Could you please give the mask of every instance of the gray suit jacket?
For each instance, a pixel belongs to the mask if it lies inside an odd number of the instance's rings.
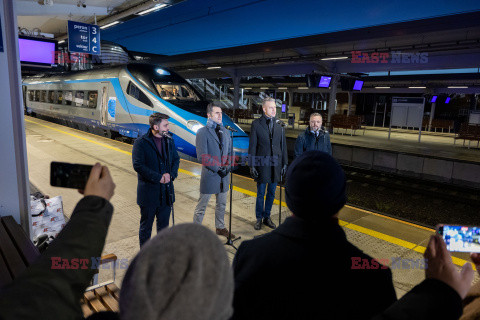
[[[216,194],[225,192],[229,190],[229,175],[228,175],[222,179],[217,172],[222,165],[230,169],[230,158],[231,139],[226,129],[222,125],[221,130],[223,136],[222,143],[222,147],[220,150],[220,143],[218,137],[213,128],[207,126],[199,129],[196,135],[196,146],[197,158],[202,164],[202,169],[200,185],[200,193],[205,194]]]

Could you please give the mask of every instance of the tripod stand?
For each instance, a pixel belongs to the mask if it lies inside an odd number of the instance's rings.
[[[229,215],[229,234],[227,240],[228,241],[224,244],[227,245],[232,246],[235,250],[239,250],[238,249],[234,244],[233,242],[238,240],[242,238],[239,235],[236,239],[232,240],[231,235],[232,231],[232,214],[233,192],[233,172],[232,168],[235,163],[234,162],[232,166],[233,152],[233,132],[237,131],[229,126],[225,126],[226,129],[230,131],[230,152],[229,156],[230,170],[230,194]]]

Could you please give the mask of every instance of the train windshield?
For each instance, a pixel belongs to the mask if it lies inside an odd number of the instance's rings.
[[[165,100],[172,101],[192,101],[196,102],[201,100],[199,96],[195,93],[193,89],[186,84],[159,83],[155,83],[156,88],[161,98]]]

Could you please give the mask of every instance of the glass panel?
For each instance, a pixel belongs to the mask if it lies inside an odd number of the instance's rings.
[[[195,93],[192,88],[191,88],[186,84],[169,84],[155,83],[157,91],[159,92],[161,98],[165,100],[170,100],[195,101],[199,101],[200,99]]]
[[[94,108],[94,110],[97,106],[98,91],[89,91],[88,94],[88,107],[90,108]]]

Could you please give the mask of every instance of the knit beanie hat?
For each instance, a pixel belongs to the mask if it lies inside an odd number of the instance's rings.
[[[225,248],[214,233],[201,225],[193,224],[181,224],[170,228],[162,230],[159,234],[144,245],[128,269],[122,284],[120,298],[120,319],[125,320],[135,319],[216,320],[228,320],[234,312],[232,307],[234,284],[233,275]]]
[[[285,191],[287,207],[293,212],[295,216],[308,220],[314,221],[327,220],[341,209],[345,204],[347,199],[346,194],[346,182],[344,173],[342,169],[335,159],[325,152],[317,151],[309,151],[304,153],[293,161],[287,172]]]

